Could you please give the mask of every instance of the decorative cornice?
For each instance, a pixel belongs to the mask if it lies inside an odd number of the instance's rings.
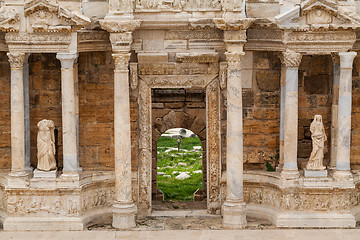
[[[103,29],[111,33],[115,33],[132,32],[137,28],[139,28],[141,23],[141,20],[132,20],[134,19],[128,20],[124,20],[112,18],[104,18],[106,19],[100,21],[100,24]]]
[[[10,65],[12,69],[21,68],[22,68],[24,63],[25,57],[25,53],[15,52],[8,52],[7,55],[8,56]]]
[[[249,18],[239,19],[231,21],[228,21],[222,18],[215,18],[213,20],[217,28],[221,29],[222,30],[245,30],[249,28],[251,26],[255,19]]]
[[[288,51],[283,52],[283,56],[282,60],[286,67],[299,67],[301,62],[302,56],[302,54],[300,53],[295,52],[287,50]]]

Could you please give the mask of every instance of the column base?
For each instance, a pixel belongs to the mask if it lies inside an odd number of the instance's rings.
[[[223,227],[227,229],[238,229],[243,228],[247,226],[246,213],[246,206],[245,202],[235,202],[225,201],[222,207],[223,223]]]
[[[336,170],[333,175],[334,181],[335,179],[334,185],[339,188],[355,188],[353,177],[350,171],[344,170]]]
[[[113,206],[113,220],[112,225],[114,228],[121,229],[130,229],[136,226],[135,217],[137,210],[137,208],[135,204],[131,203],[125,204],[119,203],[115,203]]]
[[[299,178],[300,177],[298,169],[285,169],[283,168],[281,172],[281,178],[287,180],[294,180]]]

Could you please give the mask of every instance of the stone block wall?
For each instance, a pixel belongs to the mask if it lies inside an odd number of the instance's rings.
[[[114,110],[114,99],[113,71],[114,67],[112,57],[110,52],[92,52],[88,53],[80,53],[78,62],[79,82],[79,125],[80,165],[83,169],[90,170],[113,169],[114,165],[114,138],[113,134]]]
[[[360,58],[359,53],[358,51],[358,56],[354,59],[353,72],[352,98],[352,121],[351,144],[351,156],[350,154],[351,167],[356,169],[360,169]]]
[[[0,169],[11,169],[11,146],[10,141],[11,136],[10,121],[10,113],[11,115],[10,106],[10,67],[6,53],[7,52],[0,52]]]
[[[62,168],[62,131],[61,82],[61,65],[55,54],[31,54],[29,58],[29,85],[30,107],[30,130],[31,152],[31,165],[36,168],[37,164],[37,136],[38,130],[37,126],[38,122],[44,119],[53,120],[55,124],[56,151],[56,159],[59,167]]]
[[[333,76],[333,63],[330,55],[326,56],[303,56],[299,71],[299,95],[298,102],[299,100],[298,127],[298,150],[299,166],[301,168],[305,167],[312,150],[312,142],[311,138],[310,125],[314,118],[314,115],[322,115],[325,131],[328,139],[325,143],[324,156],[324,164],[327,166],[329,162],[331,141],[331,116]]]
[[[265,165],[267,161],[274,167],[278,160],[280,121],[280,89],[281,63],[276,53],[264,52],[253,52],[252,74],[252,84],[247,84],[243,82],[243,102],[244,136],[244,168],[249,170],[254,169],[266,169]]]

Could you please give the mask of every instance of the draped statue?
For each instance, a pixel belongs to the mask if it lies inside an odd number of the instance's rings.
[[[55,126],[53,121],[44,119],[37,124],[39,131],[37,137],[37,156],[38,160],[37,169],[43,171],[49,171],[56,170],[56,166],[55,153],[56,153],[55,146],[55,141],[54,130]]]
[[[310,126],[311,135],[313,148],[308,162],[306,168],[308,170],[323,170],[326,168],[323,166],[324,150],[324,143],[327,139],[324,128],[321,115],[315,115],[314,119]]]

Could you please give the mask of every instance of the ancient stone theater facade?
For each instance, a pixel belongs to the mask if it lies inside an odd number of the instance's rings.
[[[354,227],[360,218],[360,58],[357,54],[360,49],[360,3],[353,0],[307,0],[206,0],[1,0],[0,25],[0,220],[5,230],[82,230],[90,223],[112,221],[113,226],[121,229],[134,227],[136,218],[151,216],[153,199],[161,197],[156,180],[156,141],[167,129],[178,127],[190,129],[201,139],[204,151],[203,164],[204,173],[202,193],[209,213],[223,216],[224,228],[240,228],[246,226],[246,216],[267,219],[278,227]],[[37,170],[39,158],[54,159],[38,155],[39,136],[48,136],[54,149],[57,169]],[[306,169],[308,160],[321,155],[325,169]],[[318,119],[318,128],[312,123],[315,115],[322,115]],[[277,168],[275,172],[266,171],[266,164]],[[38,135],[38,128],[54,135]],[[320,142],[315,149],[314,140]]]

